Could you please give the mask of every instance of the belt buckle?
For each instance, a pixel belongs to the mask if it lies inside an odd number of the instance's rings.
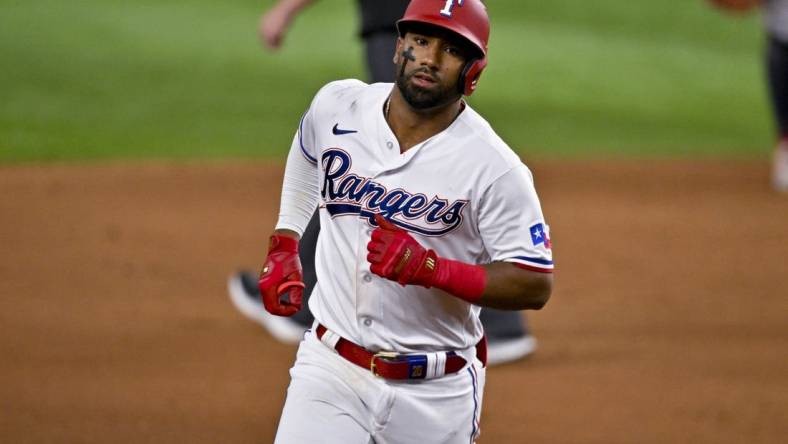
[[[385,359],[390,360],[398,357],[400,355],[395,352],[386,351],[382,351],[374,354],[370,362],[370,370],[373,375],[379,377],[383,377],[377,373],[376,359]]]

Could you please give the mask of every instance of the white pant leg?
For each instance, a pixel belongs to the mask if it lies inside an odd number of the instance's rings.
[[[275,440],[275,444],[302,444],[306,443],[345,444],[367,444],[374,443],[372,436],[385,425],[393,398],[393,391],[380,379],[373,376],[370,372],[347,361],[317,339],[313,332],[308,332],[299,347],[294,367],[290,370],[291,380]]]
[[[487,370],[475,358],[473,364],[455,374],[432,380],[401,382],[388,382],[395,389],[396,395],[388,422],[384,429],[374,435],[375,444],[402,444],[419,443],[442,444],[472,444],[479,435],[479,419],[481,415],[482,398]]]
[[[290,371],[291,380],[275,443],[282,444],[318,443],[325,444],[409,444],[418,443],[441,444],[471,444],[478,435],[486,371],[478,361],[454,374],[431,380],[389,381],[375,376],[369,371],[347,361],[317,339],[313,332],[308,332],[299,347],[295,365]]]

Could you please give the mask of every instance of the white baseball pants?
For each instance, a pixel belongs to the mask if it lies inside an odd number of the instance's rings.
[[[479,434],[479,423],[486,370],[477,359],[458,372],[437,379],[400,381],[385,380],[350,362],[322,343],[312,331],[308,331],[299,347],[295,364],[290,371],[291,380],[274,444],[412,444],[417,443],[444,444],[472,444]]]

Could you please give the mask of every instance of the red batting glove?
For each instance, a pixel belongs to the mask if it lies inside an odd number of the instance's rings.
[[[423,247],[409,234],[378,214],[374,217],[379,227],[372,232],[371,239],[367,246],[368,252],[367,260],[371,265],[370,270],[377,275],[404,285],[413,284],[429,288],[434,286],[468,302],[475,302],[482,296],[486,283],[486,270],[480,266],[438,257],[434,251]]]
[[[305,285],[302,281],[302,270],[298,253],[298,240],[286,236],[274,234],[270,239],[268,255],[260,275],[259,287],[265,309],[276,316],[291,316],[300,310],[302,306],[302,296]]]
[[[437,264],[437,254],[432,250],[428,250],[421,246],[410,234],[391,223],[379,214],[374,217],[379,227],[372,232],[371,239],[367,246],[368,252],[367,260],[371,265],[371,271],[380,276],[397,282],[402,285],[411,284],[421,285],[429,289],[432,285],[432,278],[435,273]]]

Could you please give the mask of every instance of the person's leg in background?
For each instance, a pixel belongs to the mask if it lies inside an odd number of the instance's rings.
[[[788,42],[781,42],[772,35],[768,42],[766,58],[768,82],[778,133],[778,142],[774,153],[772,183],[776,191],[788,192]]]
[[[487,365],[492,366],[515,361],[530,355],[536,350],[537,342],[535,337],[530,332],[524,314],[518,311],[505,311],[487,308],[482,308],[480,316],[488,341],[488,347],[487,354],[488,358]]]

